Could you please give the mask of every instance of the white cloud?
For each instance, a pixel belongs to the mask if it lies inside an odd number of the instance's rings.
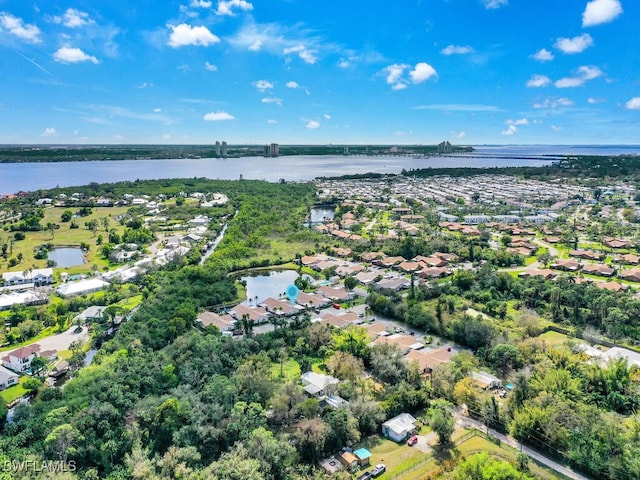
[[[320,123],[317,121],[313,120],[309,120],[306,125],[306,128],[309,129],[316,129],[320,127]]]
[[[286,83],[286,87],[291,89],[295,89],[300,88],[300,86],[297,82],[293,81],[290,81]]]
[[[338,63],[338,66],[341,68],[345,69],[351,66],[351,64],[349,60],[345,58],[341,58]]]
[[[62,47],[55,52],[53,56],[54,60],[58,62],[67,64],[72,63],[77,63],[89,61],[95,64],[99,63],[98,59],[95,57],[87,54],[78,48],[66,47]]]
[[[452,132],[453,137],[459,139],[465,138],[466,134],[464,131],[459,131],[461,132]]]
[[[160,108],[154,108],[153,111],[155,113],[161,113],[162,111],[162,109]]]
[[[0,27],[8,30],[13,35],[23,40],[33,43],[41,43],[40,35],[41,31],[36,25],[27,24],[21,19],[3,11],[0,15]]]
[[[195,8],[202,8],[206,9],[211,7],[212,6],[212,2],[211,1],[203,0],[192,0],[190,4],[190,7]]]
[[[277,120],[273,119],[268,119],[267,122],[269,124],[277,124],[278,122]]]
[[[526,118],[521,118],[523,119],[513,120],[509,119],[506,121],[505,122],[506,125],[511,125],[518,126],[527,125],[529,124],[529,120]]]
[[[594,44],[593,38],[587,33],[582,34],[582,35],[571,38],[558,38],[554,44],[555,48],[561,51],[566,54],[573,54],[580,53],[586,49]]]
[[[604,103],[605,101],[606,100],[602,99],[590,97],[587,101],[588,103],[593,105],[594,104]]]
[[[567,98],[562,97],[560,98],[547,98],[541,102],[537,102],[533,104],[533,107],[537,109],[554,109],[560,107],[568,107],[573,105],[573,101]]]
[[[154,87],[154,84],[149,82],[143,82],[137,85],[136,84],[136,88],[141,89],[150,88]]]
[[[281,106],[283,102],[282,98],[276,97],[264,97],[266,98],[262,98],[261,102],[264,103],[271,103]]]
[[[550,61],[554,59],[555,58],[552,52],[544,48],[542,48],[534,54],[531,57],[538,61],[543,62]]]
[[[562,127],[557,126],[552,124],[551,126],[550,124],[550,127],[553,131],[558,132],[562,130]]]
[[[203,120],[208,121],[220,121],[233,120],[236,118],[235,117],[228,113],[224,111],[218,111],[216,112],[210,112],[204,115]]]
[[[502,131],[501,130],[501,134],[506,136],[510,136],[514,135],[517,131],[517,127],[514,125],[512,124],[508,126],[508,128]]]
[[[231,16],[235,15],[234,10],[238,10],[247,11],[253,10],[253,5],[245,0],[219,0],[216,15],[226,15]]]
[[[57,135],[57,132],[55,128],[45,128],[45,129],[42,134],[43,137],[52,137]]]
[[[582,16],[582,23],[583,27],[592,26],[610,22],[612,21],[624,11],[619,0],[593,0],[588,2]]]
[[[419,62],[412,70],[410,65],[406,64],[393,64],[386,67],[381,71],[386,77],[387,84],[392,85],[392,90],[401,90],[406,88],[408,80],[405,76],[405,72],[408,71],[411,82],[415,84],[421,83],[438,74],[432,66],[424,62]]]
[[[554,83],[557,88],[569,88],[582,86],[588,81],[599,77],[603,75],[603,72],[597,66],[580,66],[575,72],[574,76],[560,79]]]
[[[463,46],[449,45],[440,51],[445,55],[452,55],[457,54],[461,55],[473,53],[474,49],[470,46]]]
[[[65,13],[61,16],[54,16],[52,20],[56,23],[60,23],[69,28],[76,28],[95,23],[95,21],[90,18],[88,13],[72,8],[68,8]]]
[[[508,5],[508,0],[482,0],[483,3],[486,9],[497,9],[501,7],[501,6],[505,6]]]
[[[527,81],[526,86],[532,88],[537,88],[544,87],[548,86],[551,82],[551,80],[547,77],[548,76],[535,74]]]
[[[307,63],[313,64],[317,61],[317,57],[314,51],[310,51],[303,45],[295,45],[297,46],[283,48],[283,54],[288,55],[293,53],[297,53],[300,58]]]
[[[435,70],[430,64],[423,62],[419,62],[415,67],[409,74],[414,84],[422,83],[423,82],[434,76],[438,76]]]
[[[498,112],[503,111],[497,107],[492,105],[474,104],[432,104],[430,105],[421,105],[411,108],[414,110],[437,110],[446,111],[453,112],[451,111],[474,112]]]
[[[260,92],[264,92],[269,89],[273,89],[274,85],[272,82],[265,80],[259,80],[255,82],[255,86]]]
[[[391,85],[399,82],[398,81],[403,74],[406,69],[410,68],[410,66],[405,64],[394,64],[388,66],[383,70],[387,73],[386,82]]]
[[[218,71],[218,67],[217,66],[206,61],[204,67],[205,69],[209,71],[214,72]]]
[[[327,120],[330,120],[332,118],[330,114],[325,113],[324,115],[323,113],[323,117]]]
[[[633,97],[633,98],[626,102],[624,107],[628,110],[640,110],[640,97]]]
[[[220,39],[203,26],[192,26],[183,22],[182,24],[176,26],[169,24],[168,27],[172,30],[169,40],[168,45],[174,48],[191,45],[200,46],[208,46],[214,44],[219,43]]]

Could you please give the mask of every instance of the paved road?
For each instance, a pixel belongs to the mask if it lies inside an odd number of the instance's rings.
[[[538,462],[571,479],[576,480],[590,480],[590,479],[553,460],[526,446],[522,446],[522,451],[531,458]],[[457,426],[474,428],[478,430],[486,432],[486,427],[480,422],[455,412]],[[489,435],[517,449],[521,448],[521,444],[511,437],[505,435],[492,429],[489,429]]]
[[[41,346],[41,351],[46,350],[55,350],[60,351],[69,349],[69,345],[74,341],[79,340],[82,342],[89,341],[89,335],[86,327],[79,333],[75,333],[75,325],[63,333],[44,338],[30,343],[36,343]],[[1,353],[0,355],[4,356],[18,349],[13,349]]]
[[[538,238],[536,238],[532,241],[542,247],[546,248],[548,251],[549,255],[555,257],[555,258],[559,258],[560,254],[559,250],[548,243]]]

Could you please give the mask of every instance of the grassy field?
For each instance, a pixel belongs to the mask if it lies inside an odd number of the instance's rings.
[[[569,341],[580,341],[580,339],[577,339],[558,332],[553,331],[549,331],[542,334],[537,338],[544,341],[547,345],[552,346],[564,345]]]
[[[13,241],[13,251],[9,258],[13,257],[17,258],[18,254],[22,253],[23,259],[21,263],[13,267],[8,267],[8,261],[0,257],[0,271],[15,271],[24,270],[31,267],[36,268],[45,268],[46,260],[37,260],[33,256],[42,244],[52,244],[56,246],[78,246],[83,242],[89,244],[92,248],[85,254],[86,264],[63,269],[71,273],[78,273],[89,272],[94,264],[101,270],[109,265],[109,261],[102,258],[99,252],[100,247],[96,245],[98,235],[102,235],[104,244],[108,241],[106,233],[102,225],[102,219],[107,218],[109,222],[109,229],[115,229],[120,235],[126,227],[120,225],[114,218],[119,215],[125,214],[129,207],[93,207],[91,215],[74,219],[80,228],[70,229],[71,222],[61,222],[61,215],[66,210],[77,211],[75,208],[52,207],[45,209],[45,216],[39,223],[44,227],[49,223],[56,223],[60,228],[54,231],[53,237],[50,231],[44,230],[36,232],[25,232],[25,240]],[[99,222],[99,228],[95,235],[85,227],[85,223],[95,219]],[[2,237],[3,242],[13,238],[13,233],[5,233]]]
[[[495,443],[479,434],[468,437],[468,431],[459,428],[452,437],[454,443],[462,439],[461,443],[450,449],[441,449],[436,446],[431,453],[424,453],[418,449],[379,438],[371,441],[370,448],[372,455],[372,464],[383,462],[387,465],[387,472],[378,478],[382,480],[387,480],[400,478],[404,480],[415,480],[427,478],[437,478],[445,472],[455,467],[457,463],[465,458],[478,453],[486,452],[493,457],[509,462],[516,463],[517,451],[508,446]],[[531,474],[536,478],[547,480],[560,480],[564,478],[552,470],[542,467],[531,460],[529,466]]]
[[[0,399],[7,405],[13,401],[25,395],[27,391],[22,385],[23,381],[28,377],[25,376],[20,378],[19,384],[10,387],[4,390],[0,391]]]
[[[298,381],[300,378],[302,373],[299,365],[294,359],[290,359],[285,361],[282,365],[278,362],[273,362],[271,368],[271,372],[272,378],[284,379],[284,381]]]

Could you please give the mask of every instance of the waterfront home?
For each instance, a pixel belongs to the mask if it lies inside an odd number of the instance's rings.
[[[17,349],[2,357],[2,365],[7,368],[17,372],[25,372],[30,369],[32,360],[36,357],[42,357],[48,360],[54,360],[57,356],[57,350],[49,350],[41,351],[41,348],[39,344],[35,343]]]
[[[268,320],[268,313],[264,308],[260,307],[250,307],[243,304],[239,304],[232,308],[230,312],[231,316],[238,320],[242,319],[246,315],[252,322],[257,324],[264,323]]]
[[[15,373],[0,365],[0,390],[3,390],[11,386],[18,384],[19,380],[19,376]]]

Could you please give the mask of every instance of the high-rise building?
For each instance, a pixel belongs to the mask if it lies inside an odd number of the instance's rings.
[[[263,153],[264,157],[278,157],[279,155],[279,144],[275,143],[265,145],[263,149]]]
[[[215,146],[215,153],[216,157],[220,157],[221,155],[221,146],[220,141],[216,141]]]
[[[453,147],[449,141],[444,141],[439,144],[438,145],[438,153],[441,154],[446,154],[453,153]]]
[[[223,157],[227,157],[227,143],[226,141],[222,141],[221,146],[221,156]]]

